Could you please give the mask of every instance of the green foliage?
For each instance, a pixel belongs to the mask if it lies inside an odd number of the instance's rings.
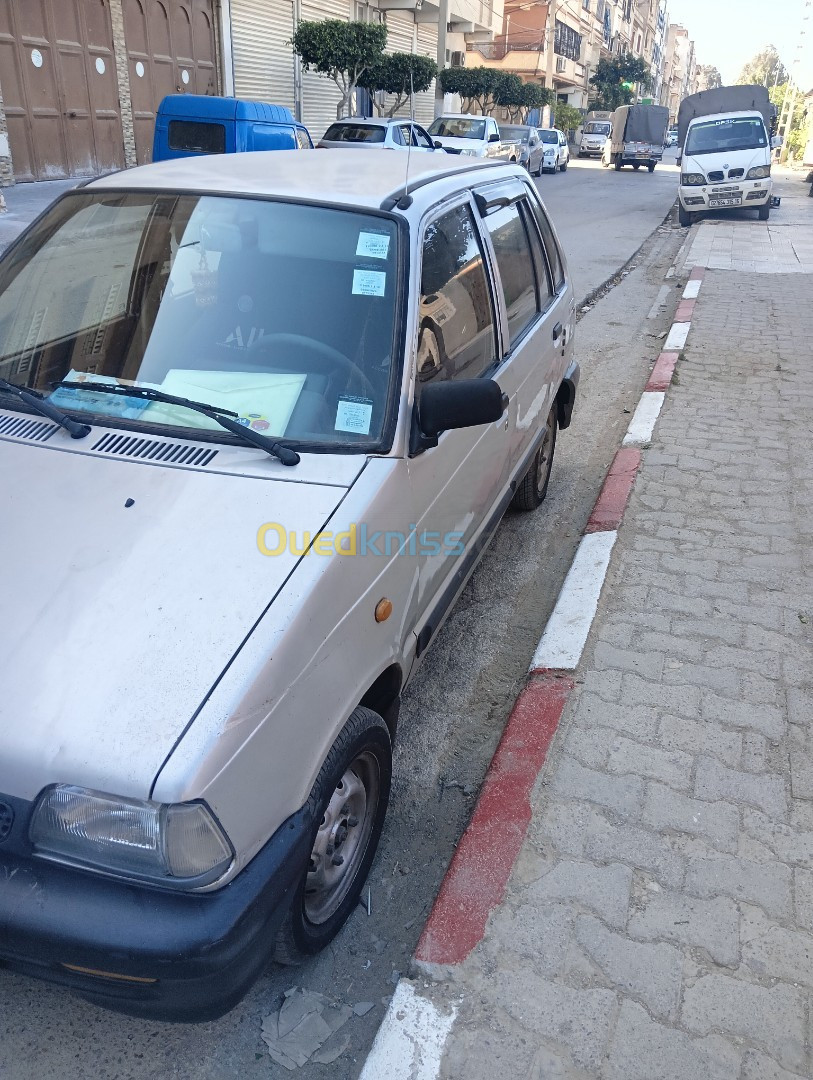
[[[290,42],[306,69],[312,69],[332,79],[338,87],[342,96],[337,108],[337,119],[348,114],[354,90],[362,77],[380,58],[387,41],[387,29],[384,24],[329,19],[321,21],[304,21],[300,23]]]
[[[700,65],[697,67],[698,89],[700,91],[722,87],[723,83],[719,70],[715,66],[709,65]]]
[[[480,66],[471,68],[445,68],[438,74],[444,93],[457,93],[461,96],[463,112],[473,112],[490,116],[498,102],[497,100],[508,74],[499,70]]]
[[[768,87],[787,81],[788,74],[779,56],[777,49],[772,45],[767,45],[764,49],[753,57],[743,68],[737,80],[737,84],[758,84]]]
[[[631,104],[635,84],[640,84],[643,91],[651,89],[652,82],[650,70],[643,58],[624,55],[610,59],[602,58],[589,81],[595,92],[595,108],[612,111],[622,105]]]
[[[583,123],[583,115],[580,110],[564,102],[556,102],[554,106],[554,126],[565,132],[574,131]]]
[[[785,134],[785,147],[795,158],[802,154],[806,145],[806,124],[807,112],[805,100],[798,94],[791,119]],[[781,114],[788,85],[787,82],[771,88],[769,92],[770,101],[777,107],[777,117]]]
[[[431,58],[411,53],[396,52],[391,54],[382,54],[372,67],[365,71],[358,84],[372,93],[382,91],[396,97],[385,114],[391,117],[409,100],[411,94],[427,91],[437,74],[437,65]],[[383,115],[384,105],[378,110]]]

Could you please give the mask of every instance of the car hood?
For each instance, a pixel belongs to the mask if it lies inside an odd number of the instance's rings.
[[[253,476],[107,459],[91,454],[0,441],[0,501],[3,615],[0,625],[0,791],[30,799],[49,783],[73,783],[126,796],[146,797],[165,758],[229,662],[301,557],[289,548],[272,558],[259,554],[256,534],[263,523],[278,522],[298,536],[321,529],[364,464],[364,457],[341,459],[331,483],[308,482],[264,455]],[[329,476],[331,457],[315,455],[321,475]]]
[[[455,150],[459,152],[463,150],[472,150],[479,154],[483,151],[484,145],[483,141],[475,139],[443,136],[429,135],[433,142],[438,142],[444,147]]]

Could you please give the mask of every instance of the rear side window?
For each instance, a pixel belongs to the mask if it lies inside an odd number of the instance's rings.
[[[225,128],[224,124],[181,120],[171,120],[169,124],[168,139],[170,149],[180,151],[217,154],[224,153],[226,149]]]
[[[565,280],[564,270],[558,247],[550,224],[544,209],[534,200],[531,204],[536,221],[541,233],[554,286],[554,291],[558,291],[563,285]]]
[[[514,345],[537,315],[537,302],[536,279],[529,239],[517,205],[515,204],[498,209],[486,217],[485,223],[490,235],[500,276],[507,314],[510,348]]]
[[[472,378],[483,374],[496,360],[494,326],[489,286],[482,253],[469,206],[459,206],[429,224],[424,238],[421,285],[420,325],[418,353],[418,377],[422,382],[434,378]]]

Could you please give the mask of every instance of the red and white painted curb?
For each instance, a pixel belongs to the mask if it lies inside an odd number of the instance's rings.
[[[545,761],[574,682],[572,674],[578,667],[598,606],[611,555],[642,459],[641,447],[648,445],[690,328],[694,306],[702,284],[704,269],[693,269],[673,323],[618,452],[613,459],[558,598],[533,657],[525,685],[515,703],[483,783],[472,819],[458,844],[416,949],[414,967],[431,975],[462,963],[484,936],[489,915],[502,901],[532,815],[531,793]],[[400,980],[359,1080],[437,1080],[445,1043],[457,1012],[453,1005],[444,1012],[415,991],[415,983]]]

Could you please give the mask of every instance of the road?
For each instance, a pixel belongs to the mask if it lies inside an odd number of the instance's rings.
[[[107,1013],[44,984],[0,971],[0,1077],[9,1080],[207,1080],[274,1080],[291,1075],[270,1061],[260,1037],[261,1018],[278,1008],[284,991],[295,984],[347,1003],[374,1002],[370,1012],[347,1022],[350,1048],[331,1065],[308,1065],[297,1071],[301,1080],[356,1080],[400,972],[406,971],[427,912],[476,799],[476,793],[569,564],[608,465],[630,418],[627,411],[639,396],[668,320],[669,305],[658,318],[647,318],[685,233],[671,226],[656,233],[674,198],[673,170],[613,173],[592,162],[575,162],[566,173],[537,181],[565,244],[581,298],[615,273],[650,235],[637,266],[580,321],[576,351],[582,366],[582,383],[573,425],[560,436],[548,499],[534,514],[509,514],[405,696],[395,757],[394,790],[380,851],[370,876],[371,915],[360,906],[330,950],[298,969],[272,969],[234,1011],[219,1021],[194,1027],[163,1025]]]

